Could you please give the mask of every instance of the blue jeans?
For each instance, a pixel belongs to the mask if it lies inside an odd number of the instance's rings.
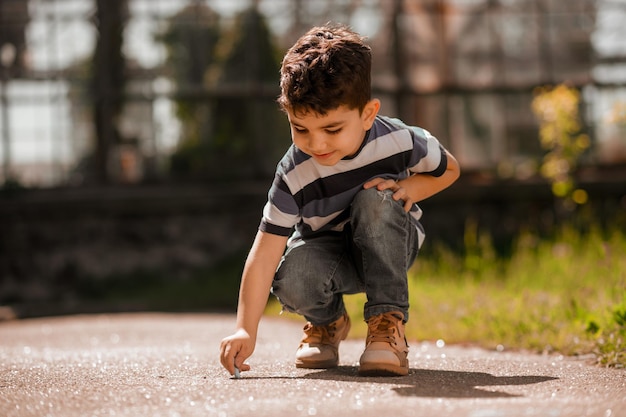
[[[273,281],[272,292],[279,300],[285,310],[300,314],[315,325],[326,325],[340,318],[346,312],[342,295],[365,292],[367,299],[364,309],[364,319],[391,311],[401,311],[408,321],[408,294],[407,271],[415,259],[419,248],[416,226],[403,208],[403,202],[393,200],[391,190],[366,189],[359,192],[354,199],[351,208],[351,219],[342,232],[327,232],[291,242],[279,266]]]

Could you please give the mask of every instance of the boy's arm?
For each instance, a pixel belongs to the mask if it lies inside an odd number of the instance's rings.
[[[434,195],[448,187],[456,181],[460,175],[460,167],[453,155],[446,151],[447,165],[446,171],[442,175],[437,177],[426,174],[414,174],[403,180],[397,182],[390,179],[375,178],[364,184],[364,188],[368,188],[377,187],[378,190],[390,189],[394,191],[393,197],[396,201],[402,199],[405,203],[404,208],[408,212],[413,204],[423,200]]]
[[[244,360],[248,358],[254,350],[257,335],[258,325],[266,305],[273,279],[287,242],[288,237],[280,236],[258,231],[244,267],[240,289],[237,315],[236,332],[232,335],[223,339],[220,348],[220,359],[223,366],[228,370],[230,374],[234,374],[234,365],[241,370],[249,370],[249,366],[244,364]]]

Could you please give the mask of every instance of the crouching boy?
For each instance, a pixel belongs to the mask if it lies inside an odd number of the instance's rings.
[[[359,373],[363,375],[406,375],[409,369],[407,345],[404,328],[409,316],[407,273],[425,237],[419,220],[422,213],[416,203],[450,186],[459,177],[459,166],[455,159],[428,131],[379,114],[380,101],[371,97],[371,52],[362,37],[345,27],[328,25],[314,28],[301,37],[286,54],[282,62],[279,103],[289,119],[293,143],[279,163],[257,234],[244,267],[240,291],[235,333],[221,342],[221,363],[233,375],[236,367],[244,372],[251,368],[244,362],[254,351],[258,326],[270,291],[278,298],[285,310],[303,315],[307,319],[302,340],[295,354],[295,366],[302,368],[331,368],[339,364],[338,346],[350,331],[350,320],[343,302],[343,295],[364,292],[368,298],[363,308],[368,331],[364,352],[360,358]]]

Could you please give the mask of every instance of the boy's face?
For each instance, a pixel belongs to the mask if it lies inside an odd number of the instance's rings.
[[[288,108],[287,112],[291,128],[292,139],[295,146],[313,158],[321,165],[330,166],[337,164],[341,159],[354,155],[360,147],[364,139],[366,131],[370,129],[381,105],[377,99],[369,100],[362,113],[357,109],[351,109],[345,106],[341,106],[322,115],[312,112],[296,114]]]

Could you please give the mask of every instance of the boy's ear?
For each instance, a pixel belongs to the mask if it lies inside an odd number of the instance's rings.
[[[381,104],[379,99],[371,99],[365,106],[362,112],[361,119],[362,117],[363,125],[365,130],[369,130],[371,127],[378,112],[380,108]]]

